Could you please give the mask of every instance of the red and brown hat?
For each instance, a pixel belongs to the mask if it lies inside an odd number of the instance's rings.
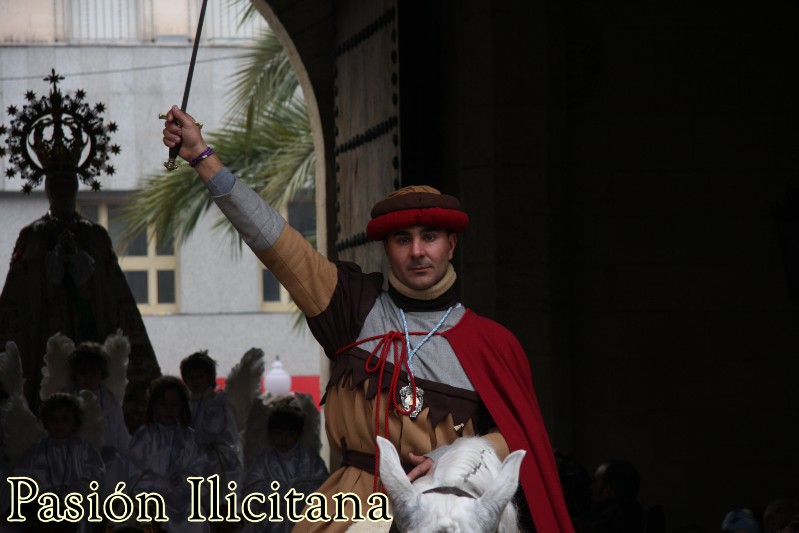
[[[367,226],[367,236],[373,240],[381,240],[389,233],[396,230],[416,226],[427,226],[445,229],[455,232],[462,232],[468,227],[468,216],[461,208],[459,200],[453,196],[442,194],[437,189],[427,186],[408,186],[391,193],[387,198],[375,204],[371,212],[372,219]]]

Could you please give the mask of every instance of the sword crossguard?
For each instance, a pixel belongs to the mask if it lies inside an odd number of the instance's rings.
[[[203,129],[204,123],[195,121],[194,123],[199,129]],[[167,119],[167,113],[159,113],[159,119]],[[175,119],[175,123],[180,126],[181,125],[179,121]]]

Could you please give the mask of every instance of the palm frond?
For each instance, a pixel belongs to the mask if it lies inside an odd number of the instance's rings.
[[[256,43],[241,56],[238,70],[234,77],[232,102],[225,125],[217,131],[205,136],[207,142],[237,178],[256,190],[267,203],[280,210],[302,189],[313,189],[315,182],[315,154],[307,109],[298,92],[298,82],[290,66],[287,55],[272,32],[268,30],[260,35]],[[122,238],[125,243],[150,227],[156,230],[149,235],[173,235],[178,243],[183,242],[191,235],[199,219],[210,207],[212,202],[206,188],[192,168],[184,164],[174,171],[149,177],[123,207],[122,214],[125,225]],[[240,253],[242,246],[241,238],[227,219],[221,216],[213,226],[227,235],[233,254]],[[242,21],[254,14],[253,6],[244,0],[230,0],[247,6],[243,9]],[[303,317],[299,312],[298,323]]]
[[[246,52],[239,56],[240,68],[233,77],[232,88],[232,96],[230,112],[231,121],[242,122],[248,129],[252,128],[256,117],[272,109],[283,105],[294,98],[298,88],[298,82],[289,62],[287,54],[272,31],[266,28],[259,36],[253,45],[249,47]]]
[[[315,155],[307,110],[301,101],[293,101],[286,106],[274,109],[271,113],[260,116],[252,131],[230,125],[219,133],[217,141],[221,158],[230,161],[228,167],[236,176],[258,192],[265,201],[279,210],[288,204],[300,190],[313,188],[315,176]],[[220,217],[213,226],[222,230],[231,237],[234,249],[238,249],[240,242],[235,230],[224,217]],[[236,153],[236,157],[229,159],[224,158],[227,152]]]
[[[240,19],[239,24],[240,26],[244,24],[254,17],[256,10],[254,5],[248,0],[228,0],[228,5],[239,8],[239,17]]]
[[[206,139],[220,158],[237,177],[262,195],[265,201],[279,210],[287,204],[299,190],[314,187],[315,157],[307,110],[302,102],[295,99],[285,106],[276,108],[269,113],[261,115],[250,131],[243,124],[230,124],[219,131],[208,135]],[[123,242],[140,234],[148,226],[152,226],[158,235],[174,235],[178,242],[184,242],[192,233],[199,219],[212,203],[205,187],[192,168],[184,164],[174,171],[150,177],[139,191],[133,194],[121,211],[125,224]],[[240,250],[241,242],[235,229],[222,217],[215,225],[231,237],[234,251]]]
[[[148,226],[153,226],[157,235],[174,235],[178,242],[183,242],[189,237],[200,217],[211,206],[211,199],[203,183],[189,166],[183,165],[176,171],[153,176],[146,180],[141,189],[129,197],[122,208],[122,219],[125,224],[122,237],[123,245],[146,230]]]

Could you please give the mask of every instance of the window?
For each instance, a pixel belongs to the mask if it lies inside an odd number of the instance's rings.
[[[56,24],[58,29],[59,18],[63,27],[63,35],[66,41],[73,42],[101,41],[105,42],[134,41],[141,40],[144,11],[144,5],[142,0],[58,0],[54,5],[56,12]]]
[[[238,41],[254,39],[267,26],[262,16],[257,13],[242,24],[243,4],[232,2],[228,0],[209,0],[203,32],[203,38],[213,42],[226,41]]]
[[[53,0],[53,15],[56,39],[71,42],[139,42],[150,41],[188,43],[194,40],[201,2],[194,0]],[[257,13],[245,22],[241,21],[245,5],[227,0],[209,0],[204,23],[202,39],[211,42],[239,42],[255,38],[266,26],[264,19]]]
[[[280,213],[288,220],[290,224],[315,246],[315,234],[316,230],[315,207],[312,190],[305,190],[298,193],[298,197],[290,202],[286,208]],[[263,267],[261,271],[262,302],[261,309],[268,312],[284,312],[293,310],[294,306],[286,290],[281,286],[276,278],[267,268]]]
[[[121,204],[109,203],[81,203],[79,209],[83,215],[108,229],[118,257],[120,266],[127,280],[128,284],[142,314],[174,313],[178,311],[177,287],[178,279],[178,265],[175,245],[172,239],[153,235],[149,228],[146,235],[142,234],[121,248],[121,236],[124,223],[120,218]]]

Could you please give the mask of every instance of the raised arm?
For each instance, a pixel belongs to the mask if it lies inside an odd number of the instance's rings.
[[[248,246],[288,291],[301,311],[309,317],[318,315],[327,308],[337,283],[337,268],[309,244],[302,235],[287,224],[277,211],[263,201],[259,195],[232,175],[215,154],[196,161],[193,167],[210,191],[215,202],[238,231]],[[181,143],[179,156],[187,161],[192,161],[205,154],[208,147],[192,117],[174,107],[168,112],[163,135],[163,142],[169,149]]]

